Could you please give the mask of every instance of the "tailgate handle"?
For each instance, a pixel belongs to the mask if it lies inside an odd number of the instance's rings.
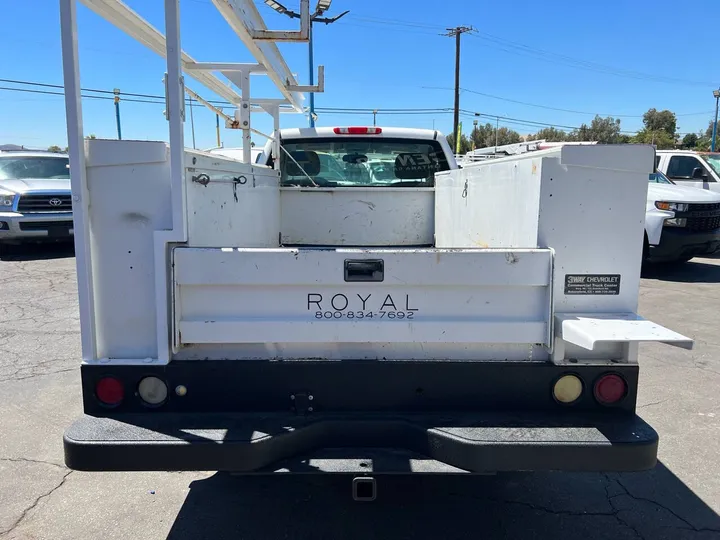
[[[344,265],[344,278],[346,282],[382,282],[384,279],[384,262],[382,259],[372,260],[354,260],[346,259]]]

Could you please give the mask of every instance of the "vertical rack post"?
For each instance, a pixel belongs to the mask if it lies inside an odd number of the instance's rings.
[[[243,142],[242,146],[243,152],[243,163],[252,163],[250,120],[251,113],[250,96],[250,69],[244,69],[239,72],[241,85],[240,86],[242,99],[240,113],[240,123],[243,134]]]
[[[167,82],[166,86],[169,127],[170,164],[173,205],[173,226],[177,231],[184,222],[185,201],[183,185],[184,165],[184,82],[182,74],[179,0],[165,0],[166,55],[167,67]]]
[[[73,215],[74,241],[78,282],[78,294],[79,310],[82,329],[81,338],[81,354],[84,362],[92,362],[96,357],[96,338],[93,314],[94,302],[92,283],[92,264],[89,251],[90,239],[90,225],[88,219],[89,195],[87,184],[84,142],[77,36],[77,7],[76,0],[60,0],[61,36],[67,132],[69,152]]]

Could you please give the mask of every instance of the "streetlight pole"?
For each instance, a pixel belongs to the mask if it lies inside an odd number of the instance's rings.
[[[346,11],[332,18],[325,17],[321,17],[325,12],[329,10],[332,0],[318,0],[315,10],[310,18],[308,39],[309,43],[309,84],[311,87],[314,83],[313,33],[312,28],[314,22],[321,22],[327,25],[335,22],[350,11]],[[265,3],[274,10],[291,18],[301,18],[300,14],[287,8],[275,0],[265,0]],[[309,102],[309,127],[315,128],[315,108],[314,93],[310,91]]]
[[[711,151],[715,153],[716,145],[717,130],[718,118],[718,107],[720,103],[720,87],[718,90],[714,90],[713,94],[716,99],[716,105],[714,121],[713,126],[711,146]]]

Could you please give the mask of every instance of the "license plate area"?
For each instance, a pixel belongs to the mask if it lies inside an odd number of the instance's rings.
[[[416,342],[439,343],[507,343],[550,344],[551,319],[552,251],[547,249],[505,250],[501,249],[449,250],[437,249],[369,250],[201,248],[179,247],[174,250],[174,315],[176,344],[287,343],[401,343]],[[360,281],[348,280],[347,260],[355,263]]]

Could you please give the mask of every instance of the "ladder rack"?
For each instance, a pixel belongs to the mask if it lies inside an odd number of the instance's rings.
[[[322,92],[324,88],[324,68],[318,66],[318,83],[315,87],[299,85],[274,41],[308,42],[310,25],[309,0],[301,0],[300,30],[296,31],[274,31],[268,29],[253,0],[212,0],[213,4],[256,60],[255,64],[198,62],[182,50],[180,34],[180,0],[164,0],[165,36],[120,0],[79,0],[90,9],[136,40],[166,59],[165,88],[166,109],[165,113],[169,126],[169,163],[171,188],[172,229],[154,232],[154,265],[158,270],[155,275],[158,294],[157,305],[166,305],[168,300],[166,286],[167,245],[188,240],[185,219],[187,205],[183,187],[185,168],[184,159],[185,83],[183,72],[236,107],[233,118],[224,115],[226,127],[243,130],[243,163],[251,163],[251,132],[261,133],[251,127],[251,112],[264,111],[273,117],[274,131],[272,137],[274,155],[279,155],[279,115],[281,111],[303,113],[303,92]],[[89,219],[89,202],[79,69],[77,16],[77,0],[59,0],[66,116],[72,189],[78,289],[82,335],[82,352],[84,361],[93,358],[97,349],[93,318],[94,294],[92,284],[93,268],[89,253],[91,234]],[[252,98],[250,92],[250,73],[266,75],[275,85],[283,98]],[[167,317],[158,316],[158,335],[164,340],[170,329]],[[207,100],[201,98],[199,102],[212,108]],[[194,98],[200,98],[196,92],[187,89]],[[226,80],[221,79],[215,73],[221,74]]]
[[[172,132],[173,124],[185,122],[184,98],[174,107],[170,95],[179,87],[181,96],[185,91],[183,72],[236,107],[233,121],[226,117],[226,128],[243,130],[244,161],[250,162],[251,132],[261,133],[251,128],[250,112],[264,111],[275,117],[275,129],[278,130],[280,107],[298,113],[303,113],[304,92],[324,92],[324,66],[318,66],[318,85],[304,86],[298,83],[274,41],[308,42],[309,36],[309,0],[301,0],[300,30],[296,31],[273,31],[268,29],[253,0],[211,0],[214,5],[255,59],[257,63],[198,62],[181,49],[179,22],[179,0],[165,0],[165,22],[167,37],[120,0],[79,0],[88,8],[130,36],[167,60],[167,74],[178,71],[179,77],[166,77],[166,114]],[[76,41],[77,29],[75,13],[77,0],[60,0],[64,58],[76,66]],[[282,99],[264,98],[252,98],[250,92],[250,74],[266,75],[283,95]],[[79,104],[79,97],[67,91],[69,79],[76,78],[71,65],[65,72],[68,122],[72,122],[77,116],[74,104]],[[188,93],[197,98],[198,94],[188,89]],[[227,82],[214,74],[220,72]],[[175,57],[179,51],[179,66]],[[207,105],[207,101],[200,98],[200,102]],[[232,82],[239,91],[232,87]]]

